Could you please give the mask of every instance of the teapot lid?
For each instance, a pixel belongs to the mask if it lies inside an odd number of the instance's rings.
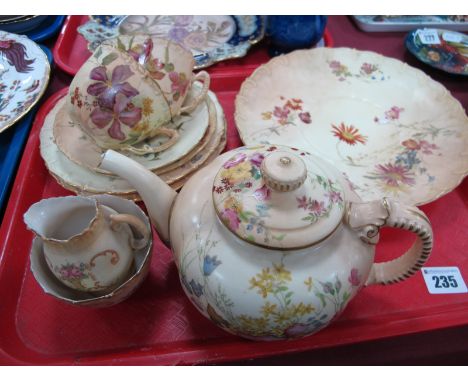
[[[253,147],[242,147],[224,163],[214,178],[213,191],[213,198],[215,209],[219,218],[229,230],[247,242],[272,249],[300,249],[316,244],[331,235],[339,225],[344,213],[344,193],[341,185],[335,177],[325,171],[320,159],[306,152],[293,148],[282,146],[257,146]]]

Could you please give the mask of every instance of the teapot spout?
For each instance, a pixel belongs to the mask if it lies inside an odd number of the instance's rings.
[[[112,150],[107,150],[103,155],[99,167],[115,174],[128,181],[137,191],[141,197],[148,211],[151,220],[161,238],[164,242],[169,242],[169,221],[171,208],[177,194],[174,190],[155,174],[145,168],[140,164],[124,155]]]

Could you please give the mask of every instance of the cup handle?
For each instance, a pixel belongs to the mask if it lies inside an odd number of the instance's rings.
[[[209,89],[210,83],[210,78],[209,74],[205,71],[201,71],[192,77],[192,85],[196,81],[202,81],[203,86],[200,92],[193,100],[189,105],[184,106],[180,109],[180,113],[189,113],[193,111],[200,104],[202,100],[204,100]]]
[[[433,235],[431,225],[426,215],[419,209],[413,206],[406,206],[394,200],[383,198],[382,200],[365,203],[349,203],[347,221],[351,228],[357,231],[361,239],[368,244],[377,244],[379,231],[382,226],[399,228],[413,232],[417,235],[416,241],[408,251],[394,260],[373,264],[365,285],[381,284],[386,285],[405,280],[417,272],[426,262],[433,248]]]
[[[122,151],[132,153],[138,155],[145,155],[151,153],[157,153],[166,150],[174,145],[178,140],[180,136],[178,132],[174,129],[161,127],[162,128],[155,129],[153,136],[162,135],[169,137],[168,141],[157,147],[152,147],[148,145],[143,145],[142,148],[138,148],[131,146],[123,148]]]
[[[114,231],[118,229],[118,225],[122,223],[126,223],[130,225],[136,229],[136,231],[143,237],[140,239],[136,239],[132,236],[130,244],[133,249],[140,249],[145,247],[148,243],[150,236],[150,231],[145,224],[138,218],[133,215],[129,214],[110,214],[111,227]]]

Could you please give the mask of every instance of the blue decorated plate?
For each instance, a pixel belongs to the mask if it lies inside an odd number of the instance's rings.
[[[83,35],[89,43],[88,48],[92,51],[104,40],[122,35],[148,34],[154,37],[166,38],[176,41],[192,51],[196,62],[195,69],[206,67],[223,60],[241,57],[245,55],[250,47],[262,39],[265,31],[266,16],[222,16],[216,15],[174,16],[160,16],[156,15],[148,16],[134,16],[90,16],[90,20],[78,28],[78,32]]]
[[[408,50],[421,61],[431,66],[450,73],[468,76],[468,36],[458,32],[440,29],[416,29],[408,34],[405,41]]]

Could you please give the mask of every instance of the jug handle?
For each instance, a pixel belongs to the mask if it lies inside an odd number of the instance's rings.
[[[347,221],[351,228],[357,231],[361,239],[368,244],[377,244],[380,227],[384,226],[398,228],[410,231],[417,235],[416,240],[410,249],[402,255],[390,261],[373,264],[365,285],[381,284],[386,285],[402,281],[416,273],[426,262],[433,248],[433,235],[431,225],[426,215],[417,207],[404,205],[394,200],[387,198],[381,200],[364,203],[350,203],[348,207]]]
[[[133,236],[130,244],[133,249],[139,249],[144,248],[147,244],[149,240],[150,236],[150,231],[147,227],[143,221],[133,215],[129,214],[113,214],[109,217],[111,221],[111,228],[114,230],[118,230],[118,225],[122,223],[126,223],[134,227],[135,229],[142,237],[141,239],[135,239]]]

